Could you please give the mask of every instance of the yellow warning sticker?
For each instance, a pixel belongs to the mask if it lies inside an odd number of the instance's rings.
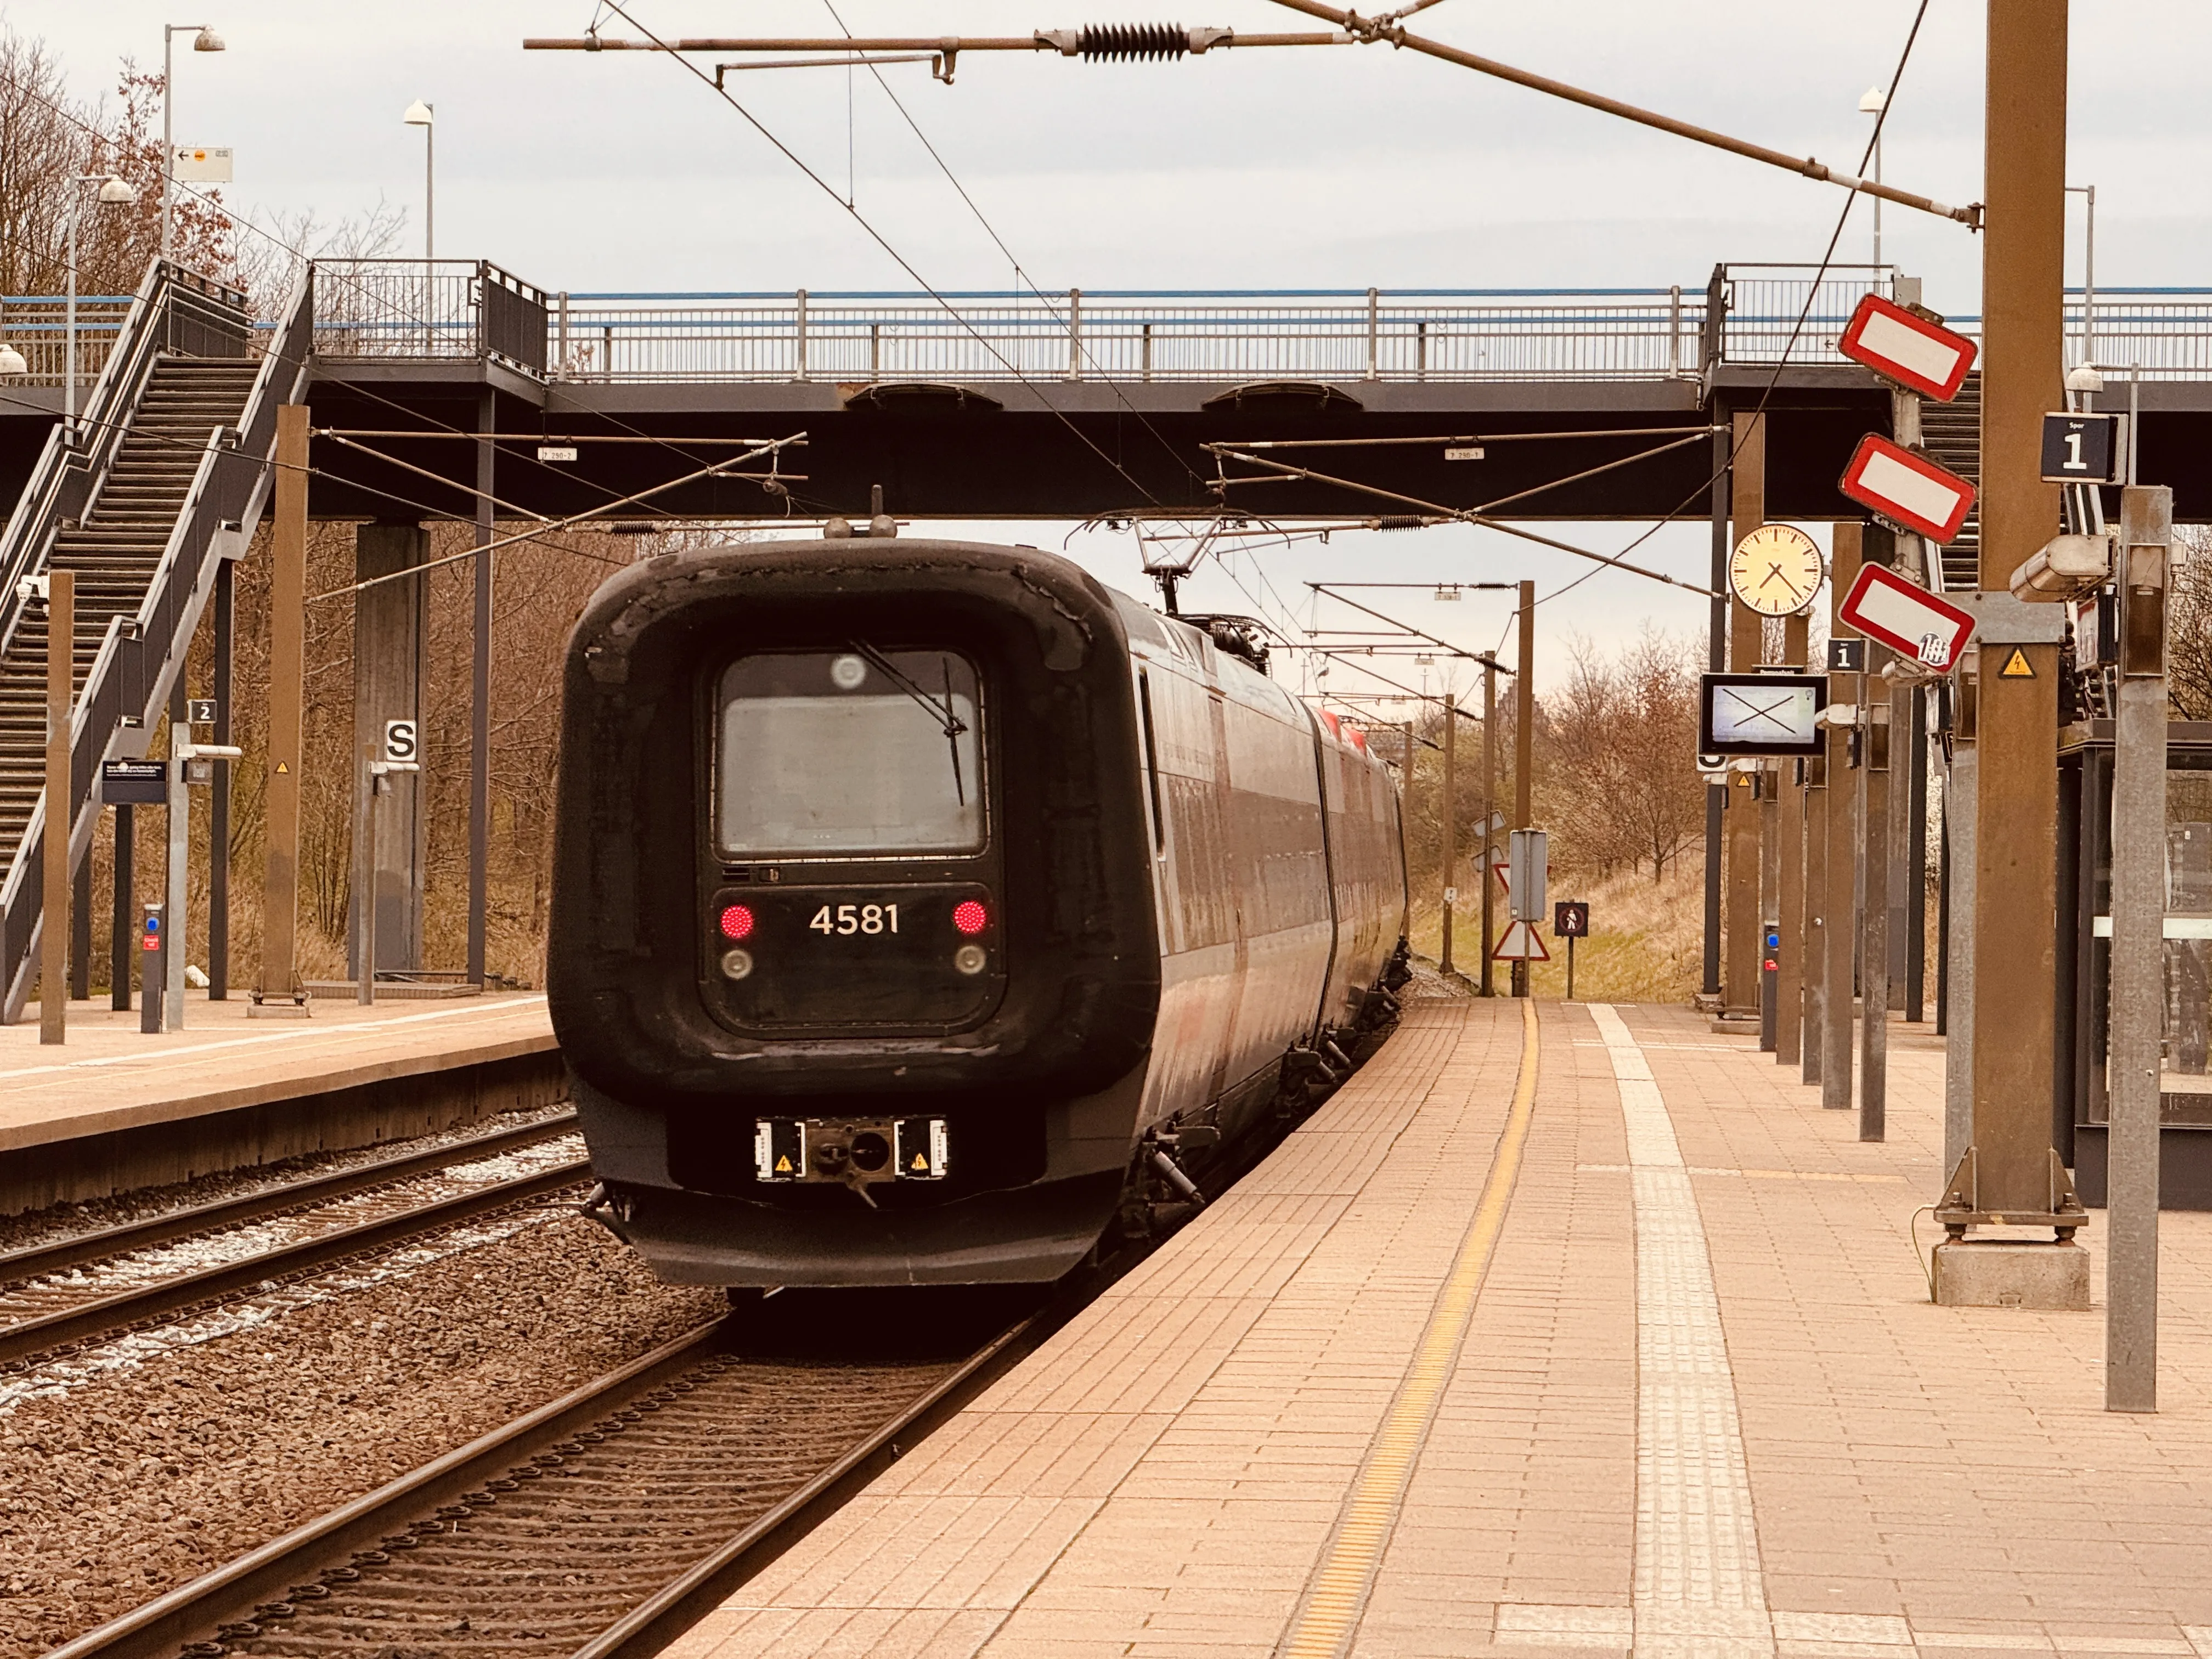
[[[280,775],[289,774],[289,766],[285,762],[279,760],[276,769],[276,773]]]
[[[775,1166],[775,1170],[778,1173],[792,1173],[793,1166],[787,1155],[779,1157]]]
[[[2000,672],[2000,678],[2035,678],[2034,672],[2022,648],[2015,646]]]
[[[918,1152],[912,1160],[910,1168],[916,1170],[927,1171],[928,1167],[927,1157]]]

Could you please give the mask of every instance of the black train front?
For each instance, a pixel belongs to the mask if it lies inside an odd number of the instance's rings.
[[[1109,1228],[1139,1222],[1179,1175],[1222,1167],[1256,1129],[1318,1097],[1388,1030],[1404,973],[1405,874],[1396,788],[1358,733],[1319,716],[1204,632],[1112,593],[1073,564],[1034,549],[856,538],[739,546],[650,559],[611,580],[578,623],[566,668],[548,991],[599,1187],[589,1208],[672,1280],[737,1286],[1051,1280],[1079,1261]]]

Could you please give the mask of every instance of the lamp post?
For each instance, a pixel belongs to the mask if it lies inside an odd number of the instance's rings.
[[[434,106],[418,100],[411,103],[403,116],[403,124],[422,127],[425,136],[425,262],[434,258]]]
[[[1887,96],[1880,87],[1868,88],[1862,97],[1858,106],[1861,112],[1879,118],[1886,108]],[[1873,263],[1878,269],[1882,263],[1881,245],[1881,198],[1878,195],[1873,198]],[[1878,126],[1875,136],[1874,158],[1874,181],[1880,185],[1882,176],[1882,147],[1881,132]]]
[[[2081,364],[2088,365],[2094,363],[2094,307],[2095,301],[2094,267],[2094,214],[2096,186],[2091,185],[2081,186],[2065,186],[2066,192],[2084,194],[2087,208],[2085,248],[2085,277]]]
[[[193,50],[198,52],[219,52],[227,50],[225,41],[207,24],[181,25],[164,25],[163,117],[163,148],[160,252],[164,260],[170,256],[172,236],[172,206],[174,161],[172,119],[174,35],[179,32],[196,31]]]
[[[67,251],[67,288],[64,371],[65,404],[64,434],[72,444],[76,438],[77,349],[78,238],[83,185],[98,184],[97,201],[100,205],[125,204],[137,201],[137,189],[118,175],[87,174],[76,178],[70,192]]]

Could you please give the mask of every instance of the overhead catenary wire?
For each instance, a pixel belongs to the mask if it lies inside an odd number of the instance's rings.
[[[1081,428],[951,304],[854,204],[846,203],[828,182],[726,88],[685,58],[677,55],[673,59],[724,101],[828,198],[843,209],[857,226],[970,337],[1056,416],[1078,440],[1149,501],[1157,504],[1157,496]],[[605,8],[647,35],[658,51],[672,53],[672,50],[617,0],[603,0]]]

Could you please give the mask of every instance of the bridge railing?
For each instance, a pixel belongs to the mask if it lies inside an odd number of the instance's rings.
[[[557,294],[550,297],[551,373],[558,378],[606,381],[724,380],[1238,380],[1291,377],[1331,380],[1648,379],[1697,374],[1703,295],[1672,289],[1590,290],[1431,290],[957,292],[941,296],[890,293]]]
[[[0,296],[0,343],[13,346],[26,360],[27,373],[12,378],[15,385],[62,386],[68,359],[67,302],[64,295]],[[101,370],[134,302],[134,295],[80,296],[77,304],[77,380],[81,387],[89,386]]]
[[[1714,364],[1842,365],[1835,341],[1862,294],[1893,289],[1891,267],[1723,264],[1705,287],[1585,289],[1059,290],[1036,292],[547,293],[483,260],[360,259],[317,262],[316,353],[325,361],[495,362],[536,377],[595,381],[1244,381],[1269,379],[1409,381],[1650,380],[1698,378]],[[2121,288],[2067,295],[2068,357],[2151,379],[2212,379],[2212,289]],[[30,383],[59,384],[64,346],[58,299],[0,298],[0,336],[26,355]],[[80,301],[79,374],[88,384],[100,371],[129,301],[102,295]],[[1952,315],[1951,325],[1977,334],[1979,317]]]

